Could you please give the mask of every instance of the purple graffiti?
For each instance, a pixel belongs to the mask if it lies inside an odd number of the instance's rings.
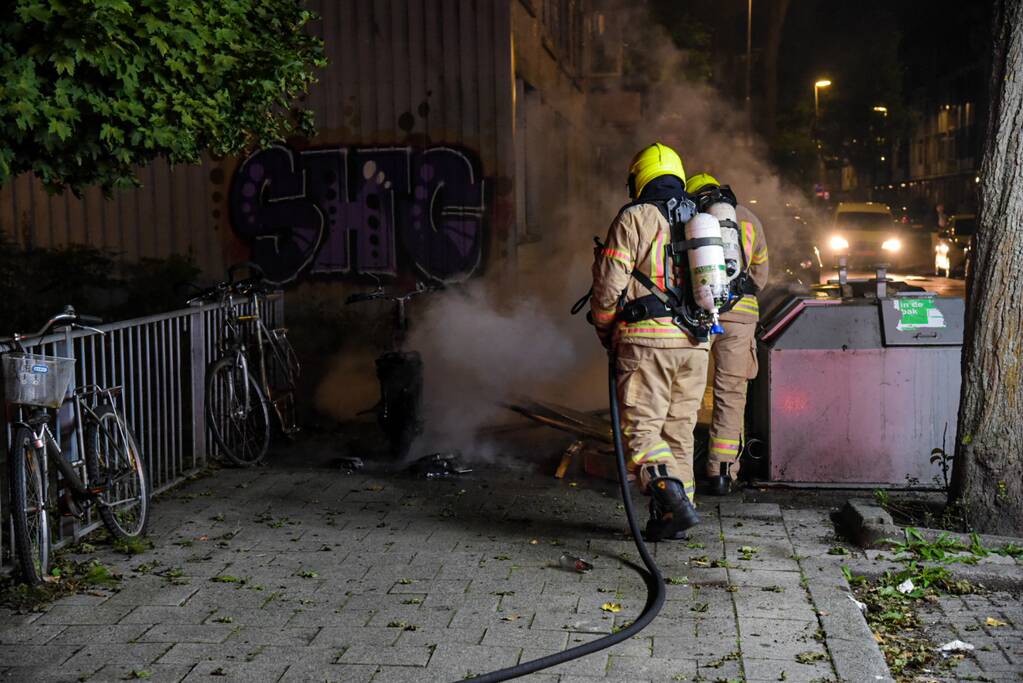
[[[403,268],[413,269],[427,278],[451,282],[465,279],[478,269],[483,253],[485,198],[485,185],[475,162],[462,151],[442,146],[414,152],[411,148],[324,148],[297,152],[277,146],[257,152],[241,165],[233,178],[230,193],[231,222],[236,235],[250,247],[251,259],[263,267],[269,278],[278,283],[292,282],[303,275],[396,274]]]

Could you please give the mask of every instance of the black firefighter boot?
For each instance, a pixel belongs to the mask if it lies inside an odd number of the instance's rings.
[[[646,540],[657,542],[663,540],[679,540],[685,538],[684,532],[700,522],[695,507],[686,494],[682,482],[676,478],[661,476],[651,480],[649,484],[651,494],[650,517],[646,526]]]
[[[729,495],[732,491],[732,479],[730,473],[731,463],[721,462],[718,476],[709,477],[709,491],[712,495],[719,496],[724,496]]]

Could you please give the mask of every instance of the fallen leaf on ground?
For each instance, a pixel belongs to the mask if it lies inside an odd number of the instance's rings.
[[[622,608],[620,604],[613,602],[605,602],[601,607],[602,610],[606,612],[616,613],[620,612]]]
[[[993,627],[999,627],[1008,626],[1008,623],[1004,621],[992,617],[988,617],[985,622],[986,625]]]

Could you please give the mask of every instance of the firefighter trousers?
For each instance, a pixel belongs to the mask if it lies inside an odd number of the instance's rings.
[[[644,465],[665,464],[668,476],[679,479],[691,501],[695,491],[693,464],[694,429],[707,378],[708,351],[706,347],[672,348],[655,348],[631,344],[619,344],[617,348],[617,387],[625,449],[630,461],[630,469],[638,471],[641,491],[647,492],[651,476]]]
[[[756,376],[758,370],[755,337],[756,322],[729,321],[724,323],[725,334],[712,337],[711,353],[713,362],[713,409],[710,433],[709,453],[706,472],[708,476],[718,476],[722,462],[730,464],[730,472],[733,479],[738,476],[740,446],[743,433],[748,381]]]

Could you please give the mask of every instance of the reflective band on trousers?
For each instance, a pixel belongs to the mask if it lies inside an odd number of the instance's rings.
[[[642,464],[660,461],[673,457],[670,448],[667,443],[662,441],[656,444],[649,449],[640,453],[634,454],[631,457],[632,462],[636,464]]]
[[[710,441],[710,450],[717,453],[729,455],[738,453],[739,449],[739,440],[715,438]]]
[[[695,481],[688,481],[682,483],[686,494],[690,501],[693,502],[695,497]]]

